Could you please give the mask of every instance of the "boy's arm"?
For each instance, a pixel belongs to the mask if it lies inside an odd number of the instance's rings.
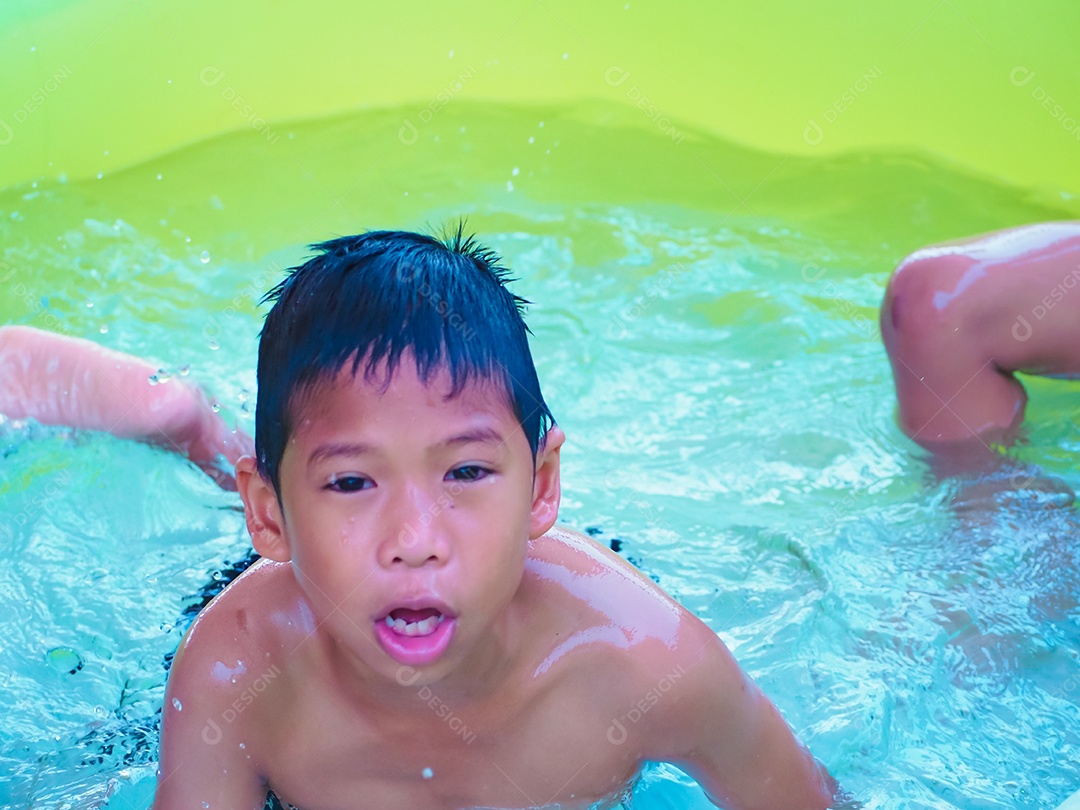
[[[1080,283],[1080,222],[1055,222],[1024,226],[924,248],[905,258],[890,278],[881,310],[881,333],[892,366],[902,430],[924,446],[936,449],[966,441],[1009,441],[1024,412],[1026,393],[1013,371],[1042,375],[1080,376],[1080,297],[1074,290]]]
[[[200,390],[176,380],[152,385],[149,380],[157,369],[141,359],[102,347],[89,341],[20,326],[0,327],[0,412],[10,418],[32,418],[44,424],[106,431],[123,438],[133,438],[170,449],[187,456],[224,488],[235,489],[232,467],[240,456],[252,452],[252,441],[243,431],[229,429]]]
[[[776,708],[741,669],[721,640],[704,625],[698,621],[689,641],[680,642],[682,674],[666,697],[662,697],[655,719],[659,726],[652,729],[653,739],[662,745],[661,757],[679,766],[695,779],[714,803],[728,810],[821,810],[832,806],[837,793],[837,783],[796,738]]]
[[[253,731],[246,722],[251,715],[243,715],[229,706],[236,697],[227,684],[213,678],[208,658],[193,650],[184,656],[190,633],[177,652],[170,675],[163,709],[158,777],[152,810],[190,810],[194,808],[228,808],[232,810],[262,810],[267,796],[267,787],[253,767],[250,754],[258,749]]]

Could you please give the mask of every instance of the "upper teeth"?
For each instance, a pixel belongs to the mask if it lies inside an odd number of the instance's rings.
[[[435,626],[442,623],[445,617],[442,613],[417,622],[407,622],[401,618],[395,619],[388,615],[385,619],[386,626],[399,634],[408,636],[427,635],[434,631]]]

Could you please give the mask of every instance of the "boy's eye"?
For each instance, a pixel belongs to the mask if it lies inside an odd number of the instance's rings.
[[[367,478],[357,475],[343,475],[339,476],[332,476],[330,481],[325,488],[337,492],[357,492],[374,486],[374,482]]]
[[[446,476],[448,480],[459,481],[473,481],[478,480],[486,476],[490,471],[477,465],[465,465],[449,471]]]

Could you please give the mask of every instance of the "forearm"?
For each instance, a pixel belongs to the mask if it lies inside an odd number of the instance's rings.
[[[211,475],[220,453],[231,464],[251,446],[245,434],[229,431],[200,390],[175,379],[167,383],[151,384],[156,368],[142,359],[104,348],[91,342],[24,327],[4,327],[0,329],[0,412],[11,418],[32,418],[45,424],[106,431],[116,436],[153,443],[186,455]]]

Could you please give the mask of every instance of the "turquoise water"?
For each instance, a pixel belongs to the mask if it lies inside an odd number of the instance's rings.
[[[831,772],[871,808],[1031,808],[1052,806],[1080,787],[1080,617],[1076,511],[1054,490],[1080,486],[1075,470],[1077,383],[1033,380],[1026,437],[996,473],[940,477],[894,425],[893,391],[875,320],[888,272],[904,254],[927,242],[1014,224],[1075,215],[1075,201],[1001,187],[916,155],[864,155],[817,161],[766,155],[695,135],[676,145],[629,112],[601,107],[558,109],[448,106],[407,145],[396,138],[406,109],[279,127],[277,142],[240,132],[117,174],[81,183],[46,181],[0,193],[0,320],[52,328],[150,357],[215,393],[227,417],[251,430],[259,295],[304,254],[304,243],[372,227],[437,227],[461,215],[522,276],[516,290],[533,300],[534,353],[551,408],[566,432],[562,523],[623,541],[622,552],[716,630]],[[0,427],[0,594],[6,608],[0,618],[0,806],[142,806],[151,788],[165,657],[179,641],[182,609],[225,561],[239,558],[248,543],[236,503],[186,463],[161,451],[104,437],[4,422]],[[709,807],[697,787],[675,770],[663,765],[646,772],[632,806],[644,809]]]

